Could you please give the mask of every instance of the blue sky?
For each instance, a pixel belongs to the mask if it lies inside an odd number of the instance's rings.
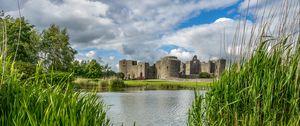
[[[201,11],[196,16],[186,20],[182,22],[177,25],[176,29],[180,29],[193,26],[196,25],[207,24],[211,23],[215,21],[221,17],[232,18],[230,19],[235,19],[239,18],[239,14],[240,15],[238,11],[239,5],[240,5],[242,1],[239,1],[234,4],[227,7],[217,9],[213,10]]]
[[[193,55],[197,55],[203,62],[213,58],[227,58],[231,53],[233,38],[242,14],[246,12],[248,5],[250,8],[247,23],[246,35],[251,31],[247,30],[257,22],[253,17],[261,17],[260,13],[255,13],[254,9],[260,11],[276,7],[280,7],[282,0],[262,0],[258,1],[254,0],[142,0],[51,0],[22,0],[20,5],[21,9],[21,15],[25,17],[31,24],[35,25],[37,29],[41,30],[46,28],[52,24],[67,28],[69,33],[71,46],[78,51],[76,58],[78,60],[88,60],[100,57],[103,61],[111,66],[114,70],[118,71],[118,61],[121,59],[131,59],[140,61],[153,63],[164,56],[171,55],[176,56],[183,61],[191,59]],[[2,9],[8,14],[18,18],[17,4],[15,0],[0,0],[0,9]],[[289,0],[291,6],[299,4],[299,0]],[[281,16],[275,14],[275,18]]]

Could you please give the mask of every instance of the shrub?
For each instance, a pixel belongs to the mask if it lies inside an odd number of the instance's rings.
[[[33,64],[28,62],[24,62],[18,61],[20,62],[16,62],[14,66],[15,66],[15,68],[18,72],[19,73],[23,74],[21,76],[22,79],[26,79],[33,76],[36,71],[36,65]]]
[[[117,77],[123,80],[125,77],[124,73],[120,72],[118,74],[117,72]]]
[[[200,78],[211,78],[211,75],[209,73],[205,72],[200,72],[199,77]]]
[[[109,79],[109,89],[112,90],[119,90],[125,87],[125,84],[123,80],[116,78],[111,78],[113,79]]]

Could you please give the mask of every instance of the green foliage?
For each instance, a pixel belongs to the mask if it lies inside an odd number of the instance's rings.
[[[108,64],[104,65],[104,66],[97,62],[97,60],[93,59],[94,60],[86,61],[80,61],[82,62],[76,61],[74,63],[73,61],[71,70],[74,72],[75,76],[86,78],[108,78],[118,75],[113,71],[110,69],[112,68],[107,65]]]
[[[203,96],[199,95],[196,92],[195,94],[195,99],[192,105],[192,110],[189,110],[188,119],[188,121],[189,125],[194,126],[200,126],[205,125],[204,121],[203,121],[205,117],[204,114],[205,111],[202,102],[203,104],[204,100]]]
[[[14,68],[14,63],[6,63],[6,67],[11,69],[10,70],[1,75],[0,86],[0,125],[6,126],[23,125],[30,125],[34,126],[43,125],[87,125],[91,126],[95,125],[99,126],[100,125],[104,126],[109,125],[109,121],[106,117],[105,107],[102,101],[98,97],[95,93],[90,93],[74,92],[74,88],[70,87],[70,84],[66,81],[61,82],[61,85],[53,85],[46,83],[49,77],[39,73],[39,68],[37,68],[37,73],[30,79],[24,80],[20,79],[20,75]],[[0,61],[1,66],[4,63]],[[2,72],[2,66],[0,69]]]
[[[90,61],[87,65],[85,71],[86,76],[89,78],[97,78],[101,77],[102,73],[102,66],[98,63],[97,62],[97,61],[93,59],[93,60]]]
[[[103,77],[107,78],[108,77],[116,76],[117,75],[112,69],[111,71],[111,67],[107,66],[109,65],[108,64],[104,65],[102,72],[103,72]]]
[[[39,46],[41,57],[44,61],[46,66],[54,70],[63,71],[69,71],[70,69],[71,64],[74,59],[74,55],[76,54],[76,50],[72,49],[69,42],[69,37],[66,29],[60,29],[59,26],[53,25],[52,25],[47,29],[45,29],[42,33],[42,37],[41,35],[42,40]]]
[[[26,79],[33,76],[35,74],[36,70],[36,65],[32,64],[33,63],[19,61],[17,62],[15,62],[15,68],[18,72],[18,73],[22,74],[22,78],[21,76],[22,79]]]
[[[300,110],[300,88],[299,84],[300,80],[300,35],[297,43],[291,44],[288,42],[289,38],[287,37],[280,39],[276,45],[272,45],[274,41],[268,40],[263,40],[249,59],[241,64],[235,64],[217,81],[213,85],[210,91],[205,96],[205,100],[196,100],[200,98],[197,97],[193,107],[189,114],[189,125],[198,125],[197,123],[201,121],[209,125],[256,125],[299,125],[300,120],[299,116]],[[205,106],[205,110],[200,113],[198,109],[202,106]],[[202,114],[206,117],[201,118]]]
[[[123,79],[125,78],[125,74],[121,72],[119,72],[116,74],[117,78],[124,80]]]
[[[8,16],[4,19],[3,18],[2,27],[3,25],[6,29],[5,34],[6,35],[5,39],[7,40],[7,46],[2,46],[2,50],[7,50],[4,52],[8,53],[5,55],[10,55],[14,57],[16,52],[17,52],[15,61],[19,61],[31,63],[37,63],[38,59],[38,48],[37,46],[39,42],[39,37],[38,33],[34,27],[34,26],[28,23],[24,18],[20,18],[14,19]],[[2,42],[4,38],[0,37],[0,41]],[[0,32],[2,36],[3,31],[1,30]],[[19,34],[20,32],[20,36],[19,38]]]
[[[45,74],[45,78],[47,79],[43,79],[47,81],[46,83],[50,84],[51,85],[64,85],[66,82],[71,83],[75,80],[75,78],[71,73],[65,72],[51,71],[53,72],[47,73]]]
[[[124,88],[125,86],[125,84],[123,80],[116,78],[111,78],[113,79],[109,79],[109,90],[114,90],[112,91],[117,90]]]
[[[205,72],[200,72],[199,77],[200,78],[211,78],[211,75],[209,73]]]
[[[126,86],[129,87],[142,87],[146,89],[166,90],[172,89],[207,89],[211,86],[211,82],[208,81],[206,82],[187,81],[176,81],[158,80],[127,80],[125,81],[124,81]]]

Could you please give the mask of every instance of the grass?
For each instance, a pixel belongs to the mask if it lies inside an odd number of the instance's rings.
[[[126,80],[125,83],[126,86],[129,87],[145,87],[147,89],[198,89],[209,88],[211,82],[204,82],[186,81],[176,81],[158,80]]]
[[[299,32],[291,32],[296,34],[290,34],[286,31],[282,31],[282,29],[286,29],[288,23],[282,22],[278,28],[280,28],[278,35],[280,37],[263,37],[267,35],[266,31],[270,32],[270,28],[262,26],[262,31],[257,40],[253,44],[257,44],[253,51],[246,54],[250,57],[243,57],[238,62],[231,64],[231,66],[223,75],[219,80],[213,83],[210,91],[204,96],[197,95],[188,116],[188,125],[192,126],[209,125],[222,125],[245,126],[254,125],[261,126],[286,125],[293,126],[300,125],[300,36]],[[298,14],[293,27],[300,28],[300,17]]]
[[[74,82],[75,84],[84,85],[100,85],[102,80],[103,79],[96,79],[82,78],[76,78]]]
[[[46,78],[46,75],[37,72],[34,77],[26,80],[22,80],[18,72],[14,68],[12,63],[6,62],[6,68],[8,68],[5,73],[1,75],[2,77],[0,87],[0,125],[6,126],[15,125],[30,125],[34,126],[45,125],[109,125],[110,123],[106,117],[105,106],[102,101],[98,96],[94,93],[85,94],[80,92],[74,92],[74,88],[71,84],[67,83],[68,77],[64,78],[60,83],[56,83],[48,82],[49,78]]]
[[[105,79],[96,79],[80,78],[76,78],[74,82],[77,87],[81,89],[93,90],[100,91],[119,91],[123,90],[124,87],[125,89],[125,85],[123,80],[113,77]]]
[[[110,87],[117,87],[119,88],[118,89],[127,88],[142,88],[146,90],[167,90],[186,89],[206,89],[210,87],[211,82],[206,82],[186,81],[174,81],[162,80],[154,79],[152,80],[123,80],[125,81],[117,80],[118,84],[114,84],[114,85]],[[85,89],[93,89],[98,88],[103,89],[104,87],[104,90],[101,90],[99,91],[108,91],[110,90],[105,90],[109,86],[109,82],[108,80],[114,80],[116,79],[109,79],[107,80],[103,79],[92,79],[82,78],[79,78],[75,79],[74,83],[80,86],[80,88]],[[124,85],[120,87],[119,85]],[[113,82],[115,81],[110,81]],[[113,88],[116,89],[117,89],[117,88]]]

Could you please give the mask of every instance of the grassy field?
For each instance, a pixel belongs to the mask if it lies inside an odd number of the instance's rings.
[[[150,89],[157,90],[167,90],[186,89],[206,89],[210,87],[211,82],[206,80],[207,81],[191,81],[187,80],[183,81],[167,80],[164,80],[154,79],[152,80],[126,80],[124,81],[125,85],[126,88],[137,87],[139,87],[148,90],[152,90]],[[98,88],[105,87],[107,80],[99,79],[92,79],[82,78],[78,78],[73,82],[78,85],[82,88],[91,88],[93,87]]]
[[[197,89],[206,88],[210,87],[210,83],[212,82],[204,82],[186,81],[177,81],[159,80],[126,80],[125,83],[126,86],[131,87],[145,87],[147,89]]]

